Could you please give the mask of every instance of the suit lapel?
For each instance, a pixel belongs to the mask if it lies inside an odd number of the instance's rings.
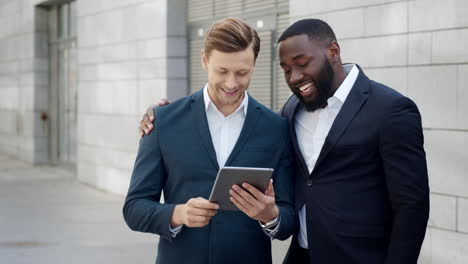
[[[193,125],[195,129],[198,133],[200,137],[202,145],[203,145],[217,171],[220,168],[217,161],[216,154],[212,141],[207,119],[205,105],[203,97],[203,90],[200,90],[192,95],[192,99],[191,110]]]
[[[248,102],[247,113],[241,132],[237,141],[233,149],[226,162],[226,167],[233,161],[247,141],[250,135],[254,130],[257,124],[262,112],[260,105],[257,101],[247,94],[248,98]]]
[[[290,111],[286,117],[288,119],[289,123],[290,134],[292,138],[292,142],[294,150],[296,154],[297,161],[299,162],[299,166],[302,171],[301,175],[306,176],[310,175],[309,174],[308,169],[300,148],[299,146],[295,128],[295,116],[300,107],[299,106],[299,99],[295,96],[293,95],[290,100],[292,100],[286,104],[290,104],[292,105],[287,107],[291,107],[292,111]]]
[[[314,171],[325,158],[329,152],[336,144],[341,137],[348,126],[352,120],[359,111],[366,100],[367,100],[368,94],[369,81],[360,68],[359,69],[359,74],[345,102],[333,123],[333,124],[326,138],[323,146],[314,168]]]

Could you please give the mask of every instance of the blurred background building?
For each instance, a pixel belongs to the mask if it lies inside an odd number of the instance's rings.
[[[371,78],[388,85],[413,99],[422,112],[431,189],[431,215],[420,263],[467,263],[468,257],[468,1],[464,0],[183,0],[0,0],[0,153],[35,164],[52,164],[66,168],[74,173],[79,181],[110,192],[124,194],[127,190],[139,139],[137,129],[141,115],[150,104],[164,97],[174,100],[202,88],[206,81],[199,56],[206,30],[212,22],[228,16],[241,17],[258,30],[262,41],[255,74],[249,92],[262,103],[275,110],[279,109],[290,94],[278,65],[276,41],[280,33],[290,24],[299,19],[312,17],[324,19],[334,28],[341,46],[343,62],[359,63]]]

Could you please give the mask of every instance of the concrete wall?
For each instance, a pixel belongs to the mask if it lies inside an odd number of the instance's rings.
[[[185,95],[187,90],[187,64],[186,53],[185,0],[123,0],[119,1],[103,0],[78,0],[78,41],[79,57],[78,116],[78,178],[82,181],[106,190],[118,193],[126,193],[138,146],[139,135],[137,129],[142,112],[157,99],[164,97],[172,99]]]
[[[78,146],[77,175],[79,180],[102,189],[122,194],[126,193],[138,145],[139,138],[137,128],[141,116],[145,109],[157,99],[165,97],[173,100],[186,95],[187,89],[186,0],[77,0],[78,30]],[[56,0],[0,0],[0,129],[0,153],[38,164],[48,162],[49,154],[48,146],[49,122],[41,120],[41,115],[49,111],[48,25],[47,10],[36,6],[53,4],[61,2]]]
[[[47,161],[48,152],[47,143],[48,123],[41,121],[40,114],[47,111],[48,103],[47,93],[48,83],[47,46],[43,45],[47,39],[47,20],[40,19],[38,14],[42,10],[35,10],[33,6],[36,1],[28,0],[2,0],[0,6],[0,62],[0,153],[16,157],[34,163],[42,163]]]
[[[468,255],[468,106],[468,48],[468,1],[464,0],[433,1],[421,0],[290,0],[290,22],[307,17],[323,18],[333,27],[341,44],[343,61],[359,63],[370,77],[392,87],[413,99],[419,107],[422,114],[429,171],[431,194],[431,212],[429,226],[419,263],[451,263],[467,263]]]

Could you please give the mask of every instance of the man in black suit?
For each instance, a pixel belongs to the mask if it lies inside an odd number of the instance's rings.
[[[306,19],[293,23],[279,38],[280,64],[284,71],[286,81],[294,94],[282,108],[282,115],[288,118],[297,158],[296,197],[295,206],[299,213],[301,228],[294,238],[284,263],[387,263],[416,263],[424,237],[429,213],[429,190],[420,114],[415,104],[409,99],[388,87],[368,79],[357,65],[343,65],[340,58],[340,49],[333,31],[325,22],[315,19]]]
[[[368,79],[357,64],[341,64],[340,47],[333,31],[326,22],[316,19],[306,19],[293,23],[279,38],[279,56],[286,80],[293,94],[280,112],[289,120],[297,167],[295,195],[295,209],[299,212],[300,230],[295,234],[284,263],[317,263],[321,264],[360,263],[385,263],[389,264],[416,263],[424,238],[429,212],[429,189],[420,113],[413,101],[384,85]],[[145,116],[140,130],[148,133],[149,116]]]

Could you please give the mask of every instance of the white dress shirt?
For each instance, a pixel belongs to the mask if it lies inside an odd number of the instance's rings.
[[[248,102],[248,97],[246,91],[243,100],[239,106],[234,112],[227,116],[220,112],[212,101],[208,93],[208,83],[203,90],[204,101],[205,105],[206,115],[213,145],[215,150],[219,168],[223,168],[238,139],[244,123],[247,112]]]
[[[204,100],[207,120],[212,141],[216,154],[218,164],[220,169],[224,166],[234,147],[240,135],[247,114],[248,100],[247,92],[245,92],[243,100],[236,110],[228,116],[224,116],[224,114],[218,110],[216,106],[211,99],[208,92],[208,84],[206,84],[203,91]],[[262,228],[271,239],[276,233],[279,226],[279,217],[268,223]],[[174,238],[180,231],[182,226],[178,226],[170,229]],[[273,229],[269,228],[273,223]]]
[[[328,104],[325,108],[311,112],[307,112],[302,106],[299,110],[295,118],[295,129],[299,147],[310,174],[313,170],[326,138],[334,121],[345,101],[358,76],[359,70],[353,63],[348,65],[344,65],[345,71],[348,73],[346,78],[336,91],[333,96],[327,100]],[[306,218],[306,209],[305,205],[299,210],[300,227],[300,231],[298,239],[299,245],[303,248],[308,248]]]

